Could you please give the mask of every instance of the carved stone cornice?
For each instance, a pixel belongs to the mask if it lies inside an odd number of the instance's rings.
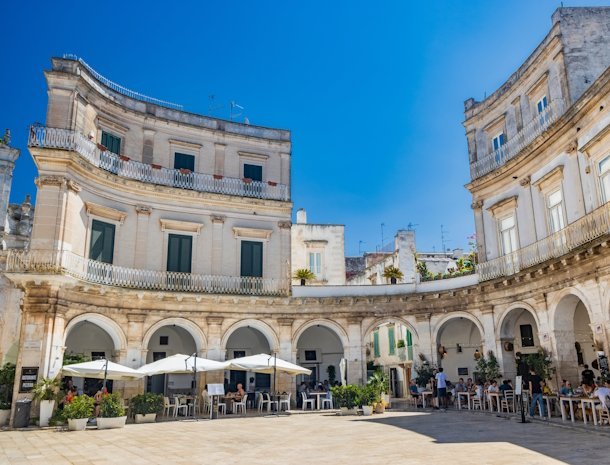
[[[146,316],[145,314],[135,313],[127,313],[127,318],[130,323],[142,323],[146,320]]]
[[[292,224],[291,221],[279,221],[278,223],[278,227],[281,229],[290,229]]]
[[[226,216],[224,215],[211,215],[211,220],[213,224],[223,224],[226,220]]]
[[[50,175],[39,176],[35,181],[36,187],[49,186],[58,186],[60,187],[65,186],[68,180],[64,176]]]
[[[471,209],[475,210],[480,209],[483,207],[483,200],[476,200],[471,203]]]
[[[151,206],[143,205],[136,205],[135,208],[137,214],[148,215],[150,215],[152,212],[152,208]]]
[[[209,316],[205,318],[208,325],[221,325],[224,319],[223,317],[217,316]]]
[[[294,319],[292,318],[288,318],[282,317],[284,318],[278,318],[277,320],[279,325],[282,326],[292,326]]]

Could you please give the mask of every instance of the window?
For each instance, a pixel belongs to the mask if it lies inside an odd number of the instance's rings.
[[[514,215],[512,215],[499,220],[501,241],[502,252],[505,256],[517,250],[517,245],[516,230],[515,219]]]
[[[561,190],[557,190],[548,195],[549,225],[551,234],[557,232],[565,227],[565,223],[564,219],[563,210],[562,194]]]
[[[538,113],[539,114],[543,114],[548,106],[548,101],[546,95],[545,95],[537,102],[536,106]]]
[[[169,343],[169,337],[167,336],[160,336],[159,345],[168,345]]]
[[[304,351],[305,361],[317,361],[317,354],[316,350],[306,350]]]
[[[110,133],[102,131],[101,144],[105,146],[107,150],[115,154],[119,155],[121,146],[121,138]]]
[[[379,332],[377,331],[375,331],[373,335],[374,355],[375,359],[376,358],[380,357],[379,336]]]
[[[262,181],[262,166],[258,165],[246,164],[244,164],[244,178],[249,178],[253,180],[254,181]]]
[[[105,352],[101,351],[92,351],[91,353],[91,357],[92,361],[104,359],[106,358]]]
[[[194,172],[195,162],[195,156],[176,152],[174,155],[174,169],[178,170],[179,169],[187,169]]]
[[[90,243],[89,258],[93,260],[111,264],[113,263],[114,245],[115,229],[115,225],[97,220],[93,220],[92,223]]]
[[[533,329],[531,324],[526,324],[524,325],[520,325],[521,343],[521,347],[534,347]]]
[[[393,326],[388,328],[388,335],[389,351],[389,355],[394,355],[395,353],[396,346],[395,335],[395,329]]]
[[[168,239],[167,271],[189,273],[191,272],[192,256],[192,237],[190,236],[174,234],[169,234]]]
[[[504,133],[501,133],[497,135],[492,139],[492,150],[495,151],[497,150],[505,144],[505,137]]]
[[[600,180],[602,195],[602,201],[605,203],[610,201],[610,156],[608,156],[599,163],[599,172]]]
[[[316,277],[318,279],[320,278],[321,270],[321,253],[319,252],[310,252],[309,255],[309,269]]]
[[[262,277],[263,273],[263,242],[247,241],[241,241],[241,276],[258,277]]]

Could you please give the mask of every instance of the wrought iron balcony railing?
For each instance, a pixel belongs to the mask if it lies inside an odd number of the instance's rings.
[[[63,274],[91,283],[135,289],[180,292],[272,296],[284,296],[289,294],[290,282],[286,279],[205,275],[164,271],[147,270],[124,267],[88,259],[67,251],[43,250],[9,250],[6,254],[6,273]]]
[[[562,99],[556,99],[550,103],[543,112],[538,114],[512,138],[507,140],[505,144],[481,159],[471,163],[471,177],[473,180],[483,176],[502,166],[517,155],[529,144],[537,137],[541,134],[565,112],[565,107]]]
[[[197,191],[253,198],[286,201],[290,200],[288,186],[274,182],[253,181],[236,178],[192,172],[185,170],[171,169],[152,164],[146,164],[120,156],[106,150],[100,150],[98,145],[81,134],[71,130],[38,126],[31,126],[28,145],[34,147],[61,149],[75,152],[95,166],[119,176],[147,183]]]
[[[480,281],[485,281],[505,276],[514,275],[520,271],[554,258],[558,258],[579,247],[595,239],[610,233],[610,204],[605,204],[559,231],[543,239],[509,254],[478,264],[477,269]]]

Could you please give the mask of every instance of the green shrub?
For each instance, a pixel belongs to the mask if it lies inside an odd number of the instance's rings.
[[[53,379],[49,378],[43,378],[38,381],[34,387],[32,391],[33,397],[36,400],[58,400],[60,396],[59,390],[60,386],[60,379],[58,378]]]
[[[360,388],[356,385],[347,385],[343,386],[335,386],[331,388],[334,403],[339,407],[353,408],[359,405],[359,400]]]
[[[78,419],[89,418],[93,415],[94,409],[94,399],[86,395],[79,396],[75,396],[71,403],[65,405],[63,411],[63,418],[67,420],[70,419]]]
[[[11,409],[11,404],[12,400],[14,383],[15,379],[15,371],[16,367],[15,364],[10,363],[6,363],[0,370],[0,409]]]
[[[384,394],[389,392],[389,378],[385,372],[378,368],[368,380],[368,385],[372,387],[380,398]]]
[[[371,406],[376,403],[380,401],[380,397],[375,387],[369,384],[369,385],[362,386],[358,389],[360,390],[359,395],[359,404],[362,406]]]
[[[103,396],[100,405],[100,416],[104,418],[111,418],[120,417],[124,416],[125,412],[121,399],[117,393],[111,393]]]
[[[151,393],[145,393],[133,397],[130,401],[130,408],[134,414],[138,414],[147,415],[145,414],[161,413],[164,404],[163,395],[159,394]]]

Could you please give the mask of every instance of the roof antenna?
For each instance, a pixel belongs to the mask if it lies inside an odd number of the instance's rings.
[[[231,101],[230,104],[230,120],[233,121],[233,119],[238,117],[242,115],[242,111],[244,110],[244,107],[237,104],[235,101]],[[234,112],[236,108],[237,110],[238,111]]]

